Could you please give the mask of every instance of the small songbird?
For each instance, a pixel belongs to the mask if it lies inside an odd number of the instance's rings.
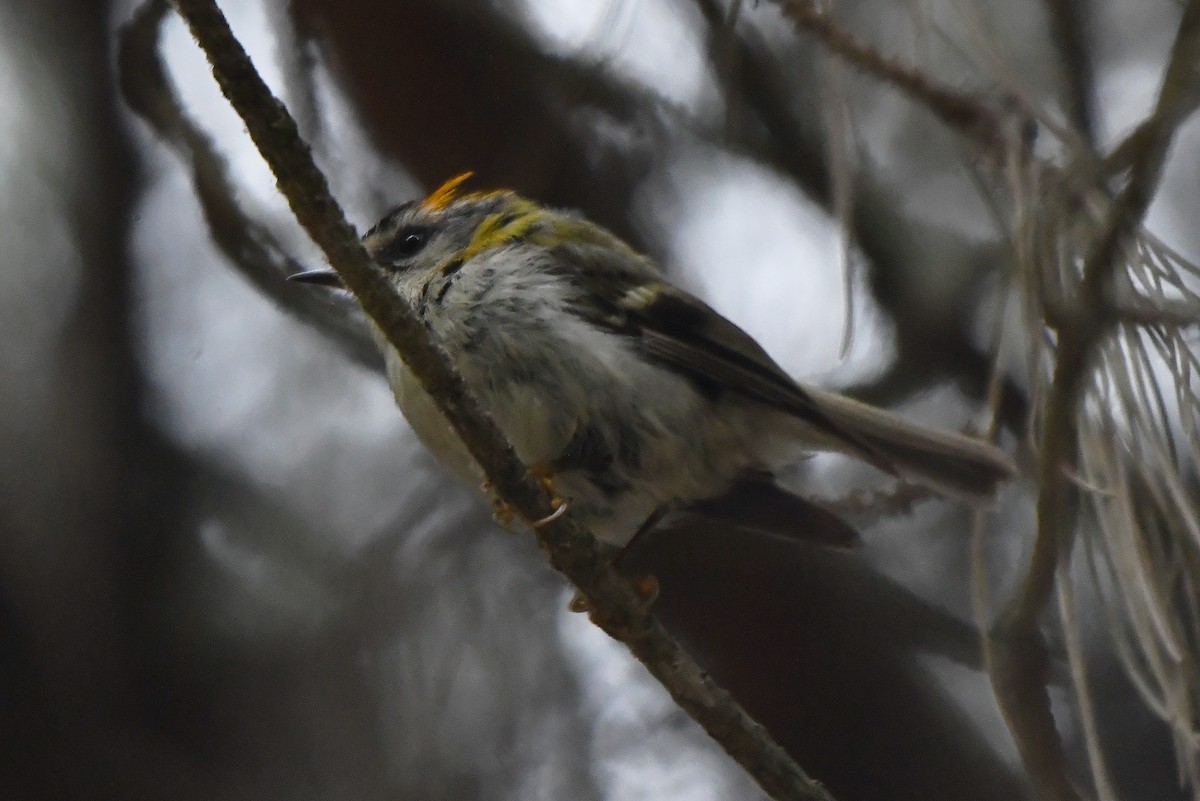
[[[452,179],[428,197],[396,207],[362,237],[366,249],[386,271],[395,293],[411,306],[526,464],[551,480],[571,515],[605,541],[621,547],[667,512],[683,510],[722,518],[734,526],[837,544],[852,543],[855,533],[835,516],[774,484],[772,473],[817,451],[837,451],[954,497],[986,502],[1016,472],[1011,459],[994,445],[958,434],[931,430],[843,396],[796,383],[745,332],[692,295],[667,282],[656,264],[603,228],[574,213],[546,208],[509,190],[459,194],[458,187],[469,174]],[[426,447],[463,479],[478,487],[483,477],[473,458],[397,353],[376,330],[398,405]],[[341,285],[331,270],[315,270],[292,276],[294,280],[333,286]]]

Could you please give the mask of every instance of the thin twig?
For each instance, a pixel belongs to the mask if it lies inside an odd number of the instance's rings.
[[[187,117],[166,73],[159,51],[161,24],[170,7],[167,0],[150,0],[122,27],[119,37],[117,69],[123,96],[134,111],[153,128],[158,137],[190,165],[196,195],[214,243],[235,268],[265,296],[276,302],[281,309],[310,324],[327,337],[353,362],[383,373],[383,360],[364,320],[347,312],[345,298],[323,297],[305,287],[281,280],[289,273],[298,271],[298,267],[267,226],[251,218],[238,204],[236,191],[226,159],[218,152],[210,136]]]
[[[391,291],[382,271],[373,263],[337,206],[288,112],[263,83],[213,0],[174,0],[212,65],[215,77],[273,171],[296,216],[387,339],[400,352],[427,392],[432,396],[482,468],[495,491],[527,521],[542,520],[552,515],[551,497],[527,469],[429,337],[413,311]],[[801,771],[779,745],[711,679],[649,613],[643,600],[614,570],[594,538],[568,515],[535,528],[534,533],[553,565],[576,585],[593,611],[590,617],[610,635],[625,643],[680,704],[777,800],[832,801],[828,791]]]
[[[1143,327],[1176,328],[1200,327],[1200,318],[1192,304],[1160,302],[1155,305],[1152,301],[1139,298],[1131,301],[1109,301],[1108,313],[1111,322]],[[1043,301],[1044,318],[1048,327],[1056,331],[1072,326],[1075,321],[1066,304],[1060,299],[1048,296]]]
[[[1188,308],[1168,306],[1149,308],[1135,305],[1121,305],[1112,310],[1117,322],[1144,327],[1175,328],[1185,328],[1200,327],[1200,317],[1193,308]]]
[[[738,106],[753,114],[755,125],[741,124],[742,129],[764,128],[769,145],[761,155],[771,167],[791,176],[814,201],[844,220],[838,208],[838,194],[848,194],[854,203],[847,224],[865,264],[870,265],[870,282],[888,284],[907,272],[914,254],[897,242],[919,241],[936,235],[942,247],[955,251],[954,260],[980,273],[1000,268],[999,249],[957,236],[903,214],[903,197],[865,168],[854,173],[852,192],[840,192],[828,164],[827,127],[815,124],[826,114],[813,100],[825,95],[819,90],[796,92],[796,65],[776,59],[765,41],[748,24],[731,31],[726,25],[727,13],[720,0],[691,0],[716,35],[738,50],[736,83],[726,87],[729,107]],[[953,319],[938,323],[936,331],[899,308],[904,292],[876,285],[876,297],[897,324],[897,361],[881,376],[864,385],[849,388],[848,393],[877,404],[890,404],[931,382],[953,377],[969,395],[985,384],[993,363],[989,355],[960,335],[967,323]],[[1003,421],[1019,428],[1028,415],[1023,389],[1011,380],[1004,381]]]
[[[797,28],[814,36],[833,53],[854,67],[892,86],[913,100],[919,102],[949,127],[970,138],[985,152],[995,156],[1003,156],[1005,146],[1001,118],[991,106],[974,96],[937,83],[922,71],[885,56],[836,24],[829,14],[810,0],[773,0],[782,12]]]
[[[1060,563],[1059,572],[1058,591],[1059,609],[1065,635],[1064,640],[1075,693],[1080,722],[1091,772],[1099,801],[1117,801],[1118,797],[1113,787],[1104,755],[1092,696],[1090,691],[1082,638],[1074,606],[1074,594],[1066,566]]]

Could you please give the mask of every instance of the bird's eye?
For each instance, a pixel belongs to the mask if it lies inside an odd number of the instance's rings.
[[[408,227],[397,232],[396,236],[381,249],[378,255],[379,260],[386,263],[394,263],[414,256],[424,248],[430,237],[430,231],[423,227]]]

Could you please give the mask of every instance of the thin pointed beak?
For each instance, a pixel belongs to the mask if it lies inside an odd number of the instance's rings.
[[[334,288],[343,288],[344,286],[340,278],[336,272],[330,269],[315,269],[300,272],[287,276],[286,280],[301,283],[305,283]]]

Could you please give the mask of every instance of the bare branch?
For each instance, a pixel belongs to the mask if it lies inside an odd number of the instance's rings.
[[[781,10],[799,29],[812,35],[847,63],[892,86],[911,99],[923,105],[947,126],[972,140],[986,153],[995,157],[1002,157],[1007,151],[1002,116],[988,104],[973,96],[939,84],[922,72],[885,56],[859,40],[851,33],[837,25],[828,13],[809,0],[774,0]]]
[[[295,214],[390,343],[399,350],[425,389],[433,396],[500,496],[528,521],[543,520],[553,514],[547,491],[533,478],[428,335],[411,309],[392,293],[381,270],[370,259],[331,195],[291,117],[262,81],[213,0],[176,0],[175,4],[213,66],[214,74],[227,98],[242,117]],[[592,535],[566,515],[533,530],[554,566],[574,583],[593,610],[592,619],[613,637],[625,643],[670,692],[677,702],[740,762],[769,794],[778,799],[832,801],[822,786],[802,772],[784,751],[711,679],[649,613],[643,600],[615,571]]]
[[[210,137],[187,117],[170,85],[158,48],[162,21],[169,8],[167,0],[149,0],[121,30],[117,64],[122,93],[129,104],[180,157],[190,163],[196,195],[215,244],[244,277],[281,308],[308,323],[329,338],[351,360],[382,373],[383,361],[362,319],[349,317],[345,309],[335,307],[335,298],[323,298],[301,286],[283,281],[284,277],[298,268],[267,227],[249,217],[238,204],[226,160],[219,154]]]

